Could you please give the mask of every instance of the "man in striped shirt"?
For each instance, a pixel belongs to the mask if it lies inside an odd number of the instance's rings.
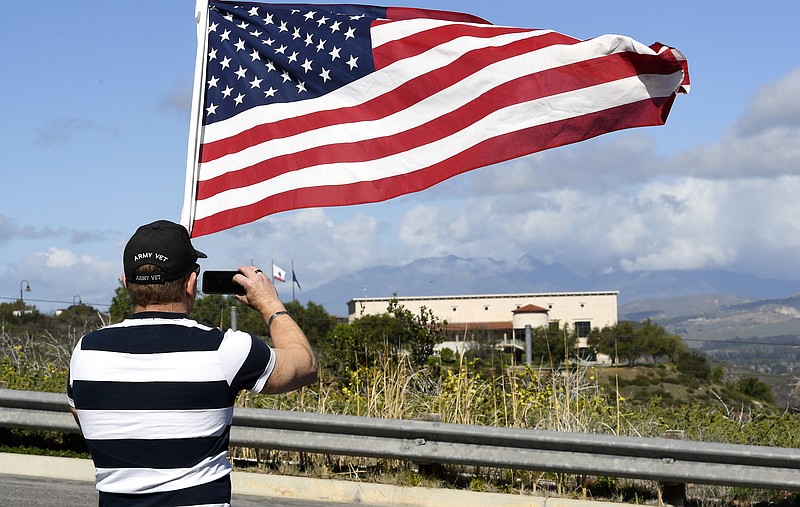
[[[317,372],[316,359],[305,335],[285,310],[269,277],[253,266],[242,266],[233,278],[247,293],[236,298],[262,314],[272,339],[272,347],[244,332],[206,327],[188,318],[197,294],[198,260],[207,256],[193,248],[186,228],[164,220],[141,226],[130,239],[123,254],[124,273],[122,281],[134,304],[134,315],[120,323],[89,333],[80,340],[72,355],[67,397],[93,457],[101,506],[229,506],[231,494],[228,446],[235,396],[243,389],[256,393],[279,393],[297,389],[315,380]]]

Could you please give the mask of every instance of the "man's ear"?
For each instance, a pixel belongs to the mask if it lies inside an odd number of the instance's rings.
[[[125,274],[123,272],[121,280],[123,287],[127,289],[127,283]]]
[[[185,285],[183,290],[193,298],[196,297],[198,280],[198,276],[196,272],[193,271],[186,279]]]

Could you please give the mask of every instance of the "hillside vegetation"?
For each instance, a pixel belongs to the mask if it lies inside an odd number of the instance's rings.
[[[418,316],[395,304],[384,315],[365,317],[350,324],[341,323],[316,304],[288,303],[287,308],[311,339],[322,365],[320,382],[301,391],[279,396],[241,394],[238,406],[405,419],[436,418],[443,422],[636,436],[663,436],[668,430],[683,430],[689,440],[792,447],[800,447],[800,416],[772,405],[770,388],[753,377],[726,378],[725,371],[701,354],[678,346],[674,349],[649,349],[647,344],[676,344],[671,335],[650,321],[615,329],[617,346],[626,339],[662,337],[667,340],[643,341],[640,360],[603,367],[583,364],[567,352],[576,338],[563,329],[550,329],[535,367],[518,364],[515,357],[484,346],[463,357],[454,354],[432,355],[433,345],[446,339],[444,324],[424,309]],[[589,494],[617,500],[657,498],[656,483],[598,477],[592,478],[530,472],[444,467],[433,470],[394,461],[234,448],[232,455],[237,466],[316,476],[518,493],[541,491],[568,496]],[[0,342],[0,379],[9,388],[64,392],[70,349],[82,334],[105,323],[109,317],[80,304],[55,317],[33,313],[14,316],[14,305],[0,305],[3,330]],[[81,452],[81,442],[69,437],[3,429],[0,440],[6,449],[22,450],[32,446]],[[234,299],[206,296],[198,301],[192,316],[204,323],[226,327]],[[689,493],[697,498],[772,499],[777,493],[696,488]],[[263,335],[264,325],[259,316],[241,306],[238,311],[240,329]],[[120,292],[113,305],[112,319],[124,317],[126,305]]]

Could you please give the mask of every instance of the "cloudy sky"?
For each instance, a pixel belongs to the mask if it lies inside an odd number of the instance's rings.
[[[512,262],[525,253],[541,261],[561,263],[581,272],[714,268],[800,281],[800,62],[795,46],[800,1],[784,0],[762,3],[716,0],[662,4],[613,4],[564,0],[560,2],[419,0],[401,5],[471,12],[497,24],[553,29],[582,39],[617,32],[649,45],[656,41],[679,48],[688,57],[692,86],[689,96],[678,96],[666,126],[620,132],[469,173],[419,193],[378,204],[288,212],[196,240],[196,246],[210,255],[203,268],[234,268],[243,264],[294,266],[304,289],[311,289],[338,276],[376,265],[398,265],[429,256],[487,257]],[[81,301],[105,308],[119,283],[123,245],[138,225],[162,218],[178,221],[182,207],[195,41],[193,0],[118,2],[44,0],[15,9],[1,32],[3,78],[1,82],[2,200],[0,207],[0,302],[13,302],[27,283],[24,299],[46,312]],[[282,294],[291,295],[289,283],[278,285]]]

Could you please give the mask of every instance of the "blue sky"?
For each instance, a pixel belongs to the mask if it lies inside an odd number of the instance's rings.
[[[618,32],[648,44],[658,41],[678,48],[688,57],[692,86],[690,95],[678,97],[666,126],[625,131],[472,172],[419,193],[378,204],[288,212],[196,240],[196,246],[210,255],[203,268],[231,268],[251,263],[294,267],[305,290],[364,267],[404,264],[420,257],[447,255],[490,257],[512,263],[525,253],[544,262],[558,262],[584,272],[661,269],[720,269],[800,281],[800,222],[800,59],[795,48],[800,2],[785,0],[763,3],[726,1],[614,4],[593,2],[467,1],[420,0],[399,5],[471,12],[496,24],[553,29],[582,39]],[[162,218],[179,221],[183,198],[190,95],[196,42],[193,0],[114,2],[44,0],[15,10],[0,34],[2,69],[2,204],[0,208],[0,302],[15,301],[25,280],[33,289],[24,298],[46,312],[77,301],[101,305],[109,303],[121,275],[121,248],[138,225]],[[291,295],[290,284],[278,284],[282,295]],[[342,294],[343,303],[357,295]]]

